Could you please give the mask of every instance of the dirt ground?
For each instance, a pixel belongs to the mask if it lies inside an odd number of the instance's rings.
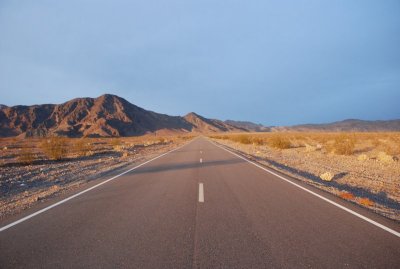
[[[78,187],[84,184],[116,171],[125,169],[135,163],[141,162],[173,149],[187,142],[192,137],[188,136],[159,137],[147,136],[130,138],[107,138],[55,139],[54,143],[48,139],[26,139],[8,138],[0,140],[0,218],[16,213],[48,198]],[[49,152],[49,145],[53,146],[53,150],[59,146],[59,152]]]
[[[211,136],[214,141],[246,155],[251,159],[329,192],[374,211],[389,218],[400,221],[400,164],[399,159],[400,133],[344,134],[325,134],[321,133],[315,134],[292,134],[288,133],[280,134],[273,134],[242,134],[218,136]],[[338,154],[340,147],[344,147],[338,139],[347,139],[346,136],[353,139],[352,144],[347,150],[343,150]]]

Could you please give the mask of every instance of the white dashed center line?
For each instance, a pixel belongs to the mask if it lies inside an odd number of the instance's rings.
[[[202,203],[204,202],[204,192],[203,183],[199,183],[199,202]]]

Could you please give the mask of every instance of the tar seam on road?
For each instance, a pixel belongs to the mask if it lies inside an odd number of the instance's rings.
[[[47,211],[68,201],[85,193],[90,191],[115,179],[140,167],[146,164],[164,156],[181,148],[187,145],[197,139],[198,138],[196,138],[181,146],[172,150],[162,154],[145,162],[138,165],[124,172],[106,180],[91,187],[73,195],[62,200],[56,203],[42,209],[36,212],[22,218],[7,225],[0,228],[0,232],[4,231],[12,227],[29,219]]]
[[[200,203],[204,203],[204,190],[203,183],[199,183],[199,201]]]
[[[251,161],[246,158],[227,149],[209,140],[211,143],[220,148],[246,161],[251,164],[252,164],[261,169],[283,180],[305,191],[327,202],[345,211],[378,227],[398,237],[400,237],[400,232],[398,232],[377,222],[354,211],[331,200],[322,196],[290,180],[285,178],[274,172],[256,163]]]

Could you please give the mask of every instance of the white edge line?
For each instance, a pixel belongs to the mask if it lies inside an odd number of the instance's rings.
[[[199,183],[199,202],[203,203],[204,201],[204,190],[203,183]]]
[[[47,211],[68,201],[81,195],[94,189],[115,179],[140,167],[146,164],[164,156],[185,146],[197,139],[198,138],[195,138],[190,141],[179,147],[169,151],[138,165],[123,172],[115,176],[95,185],[91,187],[73,195],[40,210],[36,212],[22,218],[7,225],[0,228],[0,232],[4,231],[16,225],[36,216]]]
[[[222,149],[246,161],[279,178],[305,191],[331,204],[341,209],[362,219],[388,232],[398,237],[400,237],[400,232],[398,232],[373,220],[358,213],[341,205],[310,190],[290,180],[285,178],[274,172],[258,164],[251,161],[246,158],[227,149],[211,141],[213,144]]]

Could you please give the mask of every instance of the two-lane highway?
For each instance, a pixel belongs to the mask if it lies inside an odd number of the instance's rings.
[[[199,138],[183,147],[150,162],[76,197],[0,232],[0,268],[344,268],[400,268],[400,237],[383,229],[261,169],[215,145],[204,138]],[[302,184],[297,183],[314,192],[394,231],[400,231],[399,225],[358,207]],[[6,220],[0,227],[10,224]]]

